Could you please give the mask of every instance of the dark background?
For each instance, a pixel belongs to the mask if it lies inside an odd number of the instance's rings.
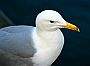
[[[63,66],[90,66],[90,26],[89,28],[90,24],[90,0],[0,0],[0,10],[2,10],[5,14],[6,15],[7,15],[9,19],[11,19],[14,24],[17,25],[30,25],[35,26],[35,19],[38,13],[39,13],[44,10],[49,9],[55,10],[59,12],[63,17],[66,21],[70,22],[78,26],[79,27],[81,32],[80,33],[71,31],[69,29],[69,31],[65,29],[62,29],[63,32],[65,37],[65,44],[61,54],[58,58],[53,64],[52,66],[60,66],[58,65]]]

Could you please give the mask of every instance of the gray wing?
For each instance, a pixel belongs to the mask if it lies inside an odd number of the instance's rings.
[[[36,52],[36,48],[35,50],[33,40],[32,38],[32,34],[34,29],[34,27],[28,26],[9,26],[11,27],[7,27],[0,29],[0,66],[33,66],[33,64],[31,58],[34,54]]]
[[[2,28],[0,31],[0,50],[14,55],[27,58],[30,57],[32,57],[36,51],[36,49],[34,47],[33,38],[32,40],[32,35],[34,28],[35,27],[27,26],[12,26],[10,27]]]
[[[11,26],[0,29],[0,30],[10,33],[17,33],[24,32],[28,32],[29,30],[30,34],[34,28],[33,26],[20,25],[18,26]]]

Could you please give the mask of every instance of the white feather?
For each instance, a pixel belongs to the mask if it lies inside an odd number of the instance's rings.
[[[49,66],[54,62],[61,52],[61,51],[63,47],[64,42],[64,38],[62,33],[58,28],[58,30],[51,32],[46,31],[48,32],[42,32],[44,33],[37,34],[37,32],[33,32],[34,37],[33,37],[35,44],[35,46],[37,50],[37,52],[32,59],[34,64],[34,66]]]

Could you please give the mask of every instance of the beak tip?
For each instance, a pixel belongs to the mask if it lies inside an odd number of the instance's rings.
[[[80,29],[78,27],[77,31],[80,32]]]
[[[80,32],[79,28],[78,31],[79,32]]]

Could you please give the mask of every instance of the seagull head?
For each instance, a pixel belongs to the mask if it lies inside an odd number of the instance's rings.
[[[53,10],[45,10],[43,11],[37,15],[36,22],[36,27],[38,30],[45,31],[54,31],[61,28],[66,28],[71,30],[78,31],[79,33],[79,28],[72,24],[64,20],[61,15],[57,12]]]

